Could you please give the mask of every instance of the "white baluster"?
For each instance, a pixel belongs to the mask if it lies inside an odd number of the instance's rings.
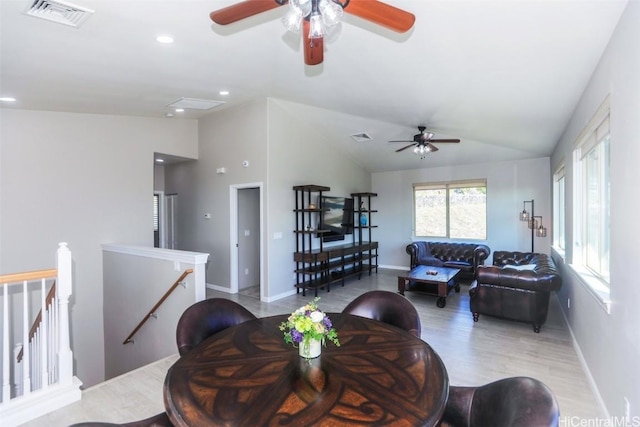
[[[58,353],[59,381],[61,385],[68,385],[72,383],[73,371],[73,355],[70,348],[69,327],[69,316],[68,301],[72,291],[72,262],[71,253],[67,247],[67,243],[59,243],[57,254],[58,271],[57,294],[57,298],[59,314],[59,348]]]
[[[21,396],[23,392],[22,381],[22,366],[24,362],[23,358],[21,364],[17,362],[18,355],[22,349],[22,343],[16,343],[14,347],[14,354],[12,359],[14,368],[13,370],[14,374],[14,390],[13,397]]]
[[[3,344],[2,346],[3,352],[2,356],[3,360],[3,365],[2,376],[3,380],[2,389],[2,395],[1,402],[8,402],[10,398],[10,367],[9,362],[10,358],[9,351],[9,328],[8,321],[9,317],[8,288],[9,284],[5,283],[3,287]]]
[[[48,329],[48,321],[46,301],[46,280],[42,278],[41,287],[41,315],[40,336],[39,340],[41,349],[40,348],[41,372],[40,382],[41,388],[45,389],[49,386],[48,379],[48,370],[49,368],[47,355],[48,353],[48,347],[47,343],[49,330]]]
[[[30,371],[31,365],[29,338],[29,320],[28,297],[28,289],[27,282],[25,279],[23,282],[23,356],[22,361],[23,368],[22,385],[23,395],[29,395],[31,391]]]

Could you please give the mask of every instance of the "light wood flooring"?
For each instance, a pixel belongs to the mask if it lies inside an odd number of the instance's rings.
[[[479,322],[474,324],[469,308],[468,285],[463,285],[460,293],[450,293],[445,309],[436,308],[436,297],[409,292],[405,296],[419,309],[422,325],[422,339],[429,343],[445,362],[451,385],[480,385],[502,378],[514,376],[530,376],[545,382],[556,394],[561,410],[561,426],[572,417],[583,419],[593,419],[604,416],[600,411],[573,346],[570,332],[565,324],[557,300],[553,296],[548,319],[538,335],[533,332],[531,325],[481,316]],[[178,354],[84,390],[82,400],[24,425],[60,427],[83,421],[99,421],[122,422],[138,420],[164,411],[162,395],[162,388],[165,372],[177,358]],[[335,284],[329,293],[323,290],[319,292],[321,309],[327,312],[339,312],[355,297],[369,290],[379,289],[397,292],[397,270],[381,270],[377,274],[347,281],[344,287]],[[314,298],[312,291],[305,297],[299,294],[266,304],[253,296],[227,294],[209,290],[207,296],[228,298],[239,302],[259,317],[289,313]]]

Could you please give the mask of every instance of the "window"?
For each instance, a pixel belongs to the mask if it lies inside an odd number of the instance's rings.
[[[565,207],[566,203],[565,194],[565,168],[563,164],[554,175],[553,180],[553,231],[553,245],[557,248],[564,252],[565,248]]]
[[[486,179],[460,182],[425,184],[414,184],[414,233],[416,237],[435,237],[457,239],[471,239],[486,240]]]
[[[574,151],[574,161],[576,190],[575,195],[576,199],[574,215],[575,231],[575,239],[574,262],[587,270],[608,287],[610,276],[609,262],[610,254],[610,147],[609,114],[608,102],[606,102],[589,124],[577,142]]]

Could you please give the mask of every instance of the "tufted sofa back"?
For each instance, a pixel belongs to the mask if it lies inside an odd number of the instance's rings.
[[[406,247],[406,251],[411,257],[411,269],[417,265],[424,265],[441,266],[459,268],[465,272],[473,274],[479,265],[483,265],[490,253],[489,247],[483,244],[469,243],[439,242],[417,241],[410,244]]]

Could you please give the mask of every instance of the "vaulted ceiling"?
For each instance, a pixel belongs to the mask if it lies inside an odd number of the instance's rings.
[[[628,0],[389,0],[385,2],[415,14],[415,26],[407,33],[399,34],[347,13],[337,31],[325,40],[324,63],[312,67],[304,64],[300,36],[287,32],[280,21],[287,5],[224,27],[209,20],[209,12],[234,4],[240,0],[70,0],[73,4],[95,11],[79,28],[38,19],[23,13],[35,0],[1,0],[0,5],[0,95],[17,98],[13,103],[2,103],[2,108],[12,108],[159,117],[174,113],[170,120],[200,117],[262,96],[287,100],[283,105],[370,171],[378,171],[548,156],[561,134]],[[421,160],[409,151],[394,152],[405,145],[388,140],[411,140],[419,125],[424,125],[439,138],[460,138],[461,144],[437,144],[440,150]],[[182,97],[223,101],[222,105],[208,111],[188,110],[177,114],[167,105]],[[167,33],[175,38],[172,44],[157,43],[156,36]],[[358,143],[349,135],[367,133],[372,140]]]

